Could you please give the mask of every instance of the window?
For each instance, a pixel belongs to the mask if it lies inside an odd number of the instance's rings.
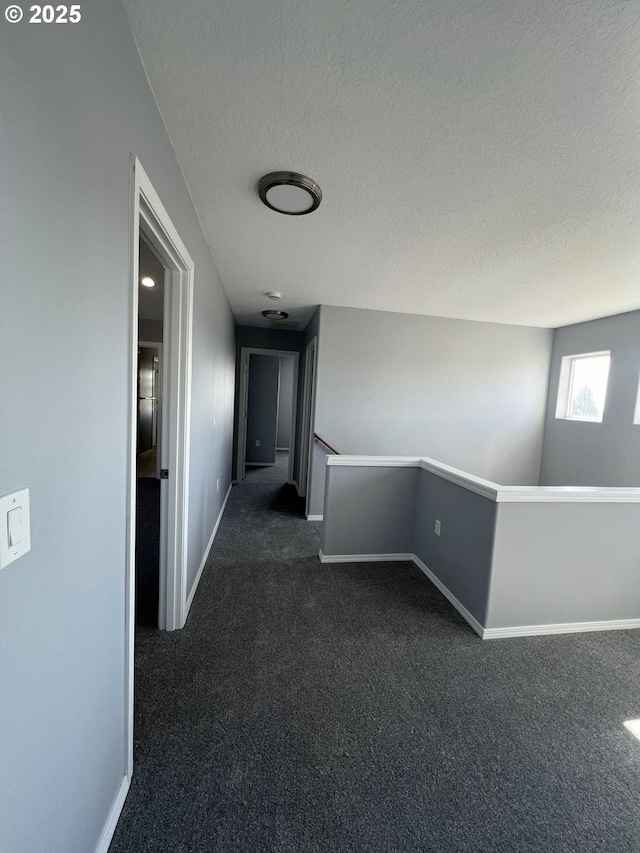
[[[556,417],[565,419],[595,422],[601,422],[603,418],[610,361],[610,351],[566,356],[562,360]]]

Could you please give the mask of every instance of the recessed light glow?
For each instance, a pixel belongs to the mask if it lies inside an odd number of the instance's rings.
[[[624,726],[638,739],[640,740],[640,719],[636,719],[634,720],[629,720],[624,722]]]
[[[155,285],[155,281],[150,277],[146,276],[141,279],[141,284],[146,287],[154,287]]]

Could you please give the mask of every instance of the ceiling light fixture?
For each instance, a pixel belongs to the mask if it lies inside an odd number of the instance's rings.
[[[145,286],[150,288],[155,286],[155,281],[150,277],[146,276],[141,279],[141,285]]]
[[[258,186],[259,196],[265,205],[276,212],[289,215],[303,215],[315,211],[320,204],[322,197],[321,189],[315,181],[301,174],[286,171],[268,173],[260,179]]]
[[[266,294],[270,299],[274,300],[278,300],[282,298],[282,294],[279,292],[267,292]]]
[[[262,312],[262,315],[266,318],[272,320],[286,320],[289,315],[287,312],[269,309]]]

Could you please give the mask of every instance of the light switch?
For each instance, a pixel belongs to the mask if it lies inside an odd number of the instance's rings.
[[[29,489],[23,489],[11,494],[0,497],[0,569],[4,568],[31,549],[30,532]]]
[[[24,537],[23,530],[23,510],[21,506],[17,508],[9,511],[7,516],[8,522],[8,542],[10,548],[21,543]]]

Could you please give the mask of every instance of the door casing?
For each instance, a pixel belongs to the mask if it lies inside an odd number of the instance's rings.
[[[194,264],[167,212],[137,157],[131,156],[131,195],[130,226],[129,387],[128,496],[125,635],[126,711],[125,764],[129,781],[133,770],[133,718],[135,613],[136,478],[138,313],[139,239],[141,233],[165,266],[164,290],[163,371],[161,434],[161,467],[169,470],[169,479],[161,481],[160,581],[159,628],[169,631],[183,627],[186,617],[187,592],[186,587],[188,532],[188,500]]]

